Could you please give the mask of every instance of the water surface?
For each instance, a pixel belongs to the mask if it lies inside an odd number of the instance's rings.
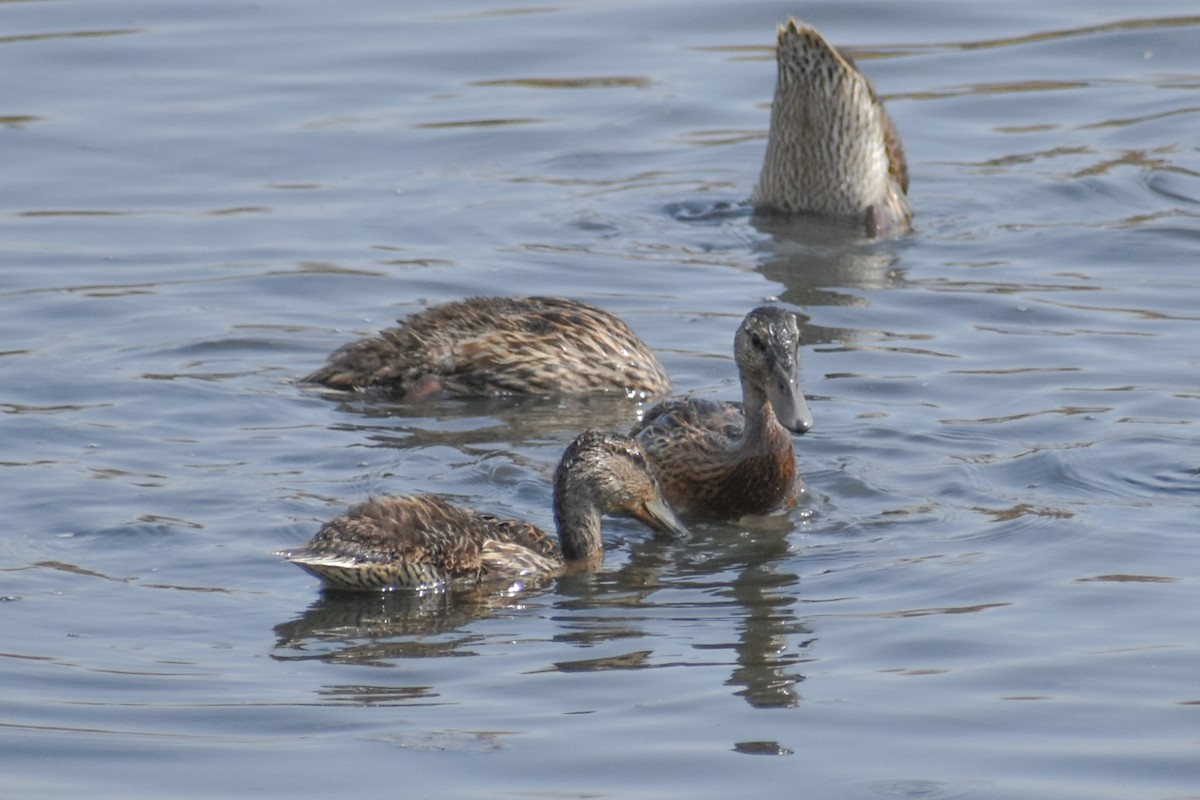
[[[6,155],[0,202],[0,494],[8,519],[0,544],[1,793],[15,797],[281,797],[345,791],[448,797],[726,797],[787,791],[816,797],[1183,798],[1199,787],[1198,403],[1199,19],[1188,3],[1106,4],[680,3],[363,3],[2,3],[0,141]],[[532,292],[576,296],[621,314],[662,356],[680,391],[735,398],[732,334],[745,311],[771,298],[801,313],[806,339],[803,378],[818,425],[796,443],[810,495],[799,509],[752,527],[700,524],[689,542],[667,542],[620,520],[607,526],[605,568],[511,596],[347,597],[321,594],[311,578],[271,554],[307,539],[324,520],[371,493],[442,491],[480,508],[551,524],[549,477],[563,446],[583,426],[627,427],[639,410],[623,400],[450,402],[416,407],[338,398],[295,383],[338,345],[430,303],[476,294]],[[758,176],[774,78],[773,29],[796,12],[853,53],[888,102],[909,153],[916,230],[902,239],[867,243],[809,224],[768,224],[736,209]]]

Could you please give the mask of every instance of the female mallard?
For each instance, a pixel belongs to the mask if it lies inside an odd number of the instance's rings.
[[[798,381],[800,331],[795,315],[779,307],[765,306],[750,311],[735,334],[734,352],[743,391],[743,403],[721,403],[691,398],[662,403],[649,410],[631,433],[644,447],[666,499],[680,514],[734,521],[746,515],[766,513],[795,500],[799,484],[790,432],[804,433],[814,424]]]
[[[639,444],[626,436],[590,431],[580,435],[567,448],[554,474],[554,511],[560,545],[530,523],[503,519],[454,505],[435,495],[388,497],[369,500],[325,524],[305,547],[279,554],[321,579],[328,588],[350,590],[436,589],[448,583],[465,584],[559,573],[569,568],[598,566],[602,559],[601,516],[607,514],[629,515],[662,532],[680,536],[688,534],[664,500]]]
[[[541,297],[476,297],[428,308],[405,319],[400,326],[382,331],[378,336],[349,343],[333,353],[325,366],[304,379],[337,389],[354,390],[376,386],[413,401],[440,392],[478,396],[517,394],[545,395],[620,392],[639,398],[668,393],[671,383],[661,363],[623,321],[609,313],[575,300]]]
[[[870,237],[904,231],[912,216],[906,196],[908,183],[907,166],[899,136],[889,116],[867,80],[850,59],[828,44],[815,29],[792,18],[778,29],[777,83],[773,101],[767,150],[760,178],[751,200],[758,209],[794,214],[805,213],[862,220]]]

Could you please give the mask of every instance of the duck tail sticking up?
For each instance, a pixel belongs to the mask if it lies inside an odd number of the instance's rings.
[[[906,196],[908,182],[906,159],[893,122],[868,81],[851,60],[833,47],[811,26],[792,19],[778,29],[777,74],[766,156],[751,202],[761,211],[788,214],[811,214],[861,220],[869,237],[900,233],[908,229],[912,214]]]

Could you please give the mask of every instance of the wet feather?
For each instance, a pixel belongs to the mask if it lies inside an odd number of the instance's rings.
[[[643,445],[667,500],[679,513],[695,517],[726,520],[768,513],[794,501],[802,485],[797,471],[791,432],[803,433],[811,427],[812,419],[798,381],[800,333],[795,315],[779,307],[763,306],[747,314],[735,337],[735,357],[742,386],[743,402],[737,403],[688,398],[662,403],[649,410],[630,433]]]
[[[761,211],[791,214],[811,214],[860,220],[869,236],[906,231],[912,218],[907,196],[908,181],[907,164],[896,127],[870,83],[853,61],[828,43],[813,27],[792,18],[778,28],[777,81],[772,107],[768,143],[760,178],[752,197],[753,204]]]
[[[337,349],[324,366],[303,380],[342,390],[381,389],[409,400],[440,393],[474,396],[626,393],[638,399],[667,393],[672,385],[660,361],[625,323],[610,313],[575,300],[543,297],[475,297],[435,306],[407,317],[400,325]]]
[[[467,584],[556,574],[571,566],[597,566],[602,557],[601,514],[627,515],[639,519],[652,528],[675,535],[687,533],[663,500],[640,445],[628,437],[591,431],[580,435],[565,451],[555,475],[554,502],[558,542],[530,523],[499,517],[459,506],[438,495],[394,496],[370,499],[325,524],[305,546],[279,554],[322,580],[326,587],[347,590],[436,589],[449,584]]]

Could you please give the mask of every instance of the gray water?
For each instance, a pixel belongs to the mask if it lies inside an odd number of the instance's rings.
[[[417,2],[117,2],[0,3],[0,500],[0,797],[132,798],[359,796],[593,798],[1180,798],[1200,796],[1200,587],[1197,321],[1200,317],[1200,22],[1193,3],[868,3],[568,2],[555,5]],[[731,336],[744,312],[772,298],[805,320],[803,379],[818,425],[796,444],[810,494],[797,510],[756,527],[699,524],[688,542],[667,542],[630,523],[607,524],[605,568],[510,596],[324,597],[312,578],[274,556],[368,493],[438,491],[480,508],[550,525],[548,478],[564,445],[583,426],[626,428],[639,411],[625,400],[448,402],[416,407],[337,399],[296,382],[332,349],[429,303],[490,293],[572,295],[621,314],[661,354],[680,392],[736,398]],[[774,78],[773,27],[794,12],[851,51],[888,102],[910,156],[915,232],[890,242],[852,241],[814,225],[767,226],[737,209],[758,176]]]

